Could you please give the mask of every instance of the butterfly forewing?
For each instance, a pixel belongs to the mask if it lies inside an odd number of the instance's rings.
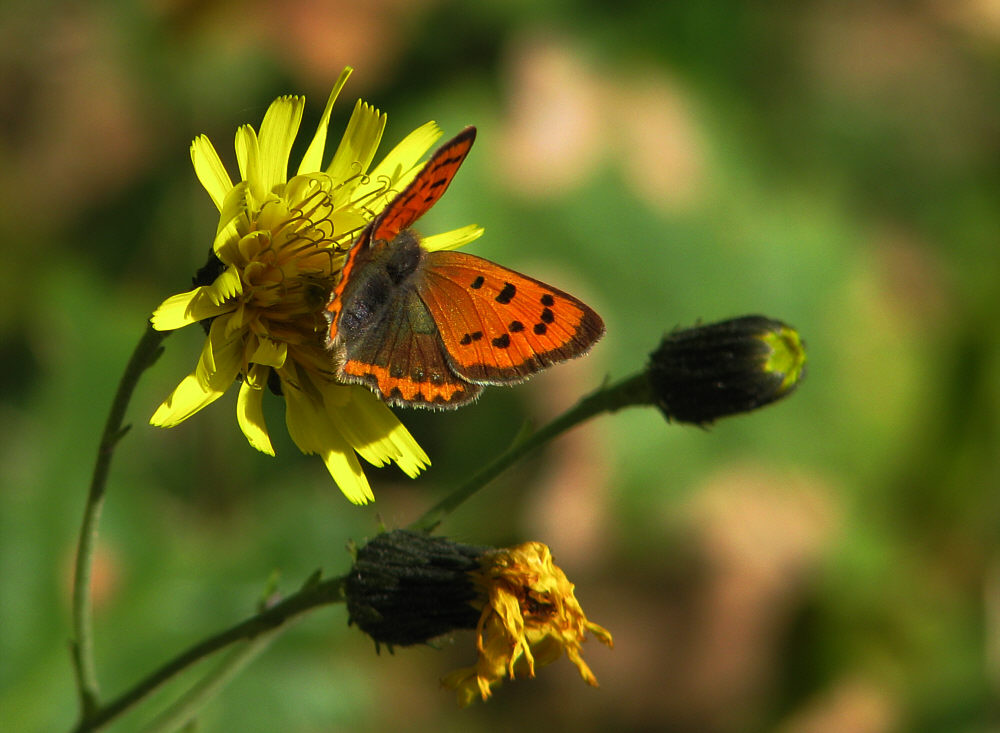
[[[391,242],[401,232],[409,227],[437,202],[445,192],[468,153],[475,139],[476,128],[469,126],[435,152],[411,183],[387,205],[385,209],[364,229],[350,249],[341,270],[341,278],[332,293],[327,309],[330,315],[329,343],[332,344],[338,333],[344,290],[355,269],[364,267],[367,252],[374,247],[382,247]]]
[[[440,199],[467,155],[475,139],[476,131],[474,127],[468,127],[436,151],[414,180],[387,207],[373,222],[373,239],[389,241],[402,231],[410,227]]]
[[[437,324],[452,367],[458,375],[473,382],[500,384],[520,381],[551,365],[586,353],[604,332],[604,323],[593,310],[576,298],[547,284],[475,256],[459,252],[437,251],[425,255],[421,276],[417,281],[417,291]]]

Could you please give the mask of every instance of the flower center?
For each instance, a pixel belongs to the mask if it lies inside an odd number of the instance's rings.
[[[316,333],[326,327],[323,310],[353,234],[348,228],[357,217],[344,216],[334,204],[328,176],[312,174],[295,177],[264,202],[239,245],[244,285],[244,302],[251,329],[293,345],[315,341]]]

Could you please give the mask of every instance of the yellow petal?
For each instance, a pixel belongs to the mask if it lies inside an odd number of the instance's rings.
[[[424,248],[428,251],[457,249],[477,239],[484,233],[484,229],[477,225],[469,225],[447,232],[425,237],[420,241]]]
[[[175,389],[172,393],[156,410],[150,420],[150,424],[160,427],[173,427],[186,419],[217,399],[223,394],[225,390],[206,389],[198,378],[193,374],[186,377]]]
[[[330,474],[348,500],[357,505],[363,505],[375,500],[374,496],[367,479],[355,453],[351,450],[345,450],[338,445],[319,453]]]
[[[361,175],[365,173],[373,160],[386,124],[386,115],[370,105],[358,100],[346,130],[328,168],[327,172],[335,182],[353,180],[360,184]],[[353,190],[354,186],[347,186],[347,190]]]
[[[213,303],[222,304],[243,294],[243,283],[239,272],[237,268],[230,264],[213,282],[210,286],[206,286],[205,290],[209,293]]]
[[[194,168],[197,176],[217,207],[221,210],[223,201],[226,195],[233,186],[232,182],[213,145],[205,135],[199,135],[192,143],[190,151]]]
[[[259,142],[256,133],[250,125],[244,125],[237,129],[235,146],[239,168],[242,180],[246,182],[249,200],[248,207],[252,209],[258,209],[266,193],[262,186],[262,179]]]
[[[230,328],[231,314],[225,314],[213,320],[196,369],[195,375],[205,390],[223,392],[232,384],[242,367],[243,341],[241,332],[233,333]]]
[[[363,214],[361,209],[349,206],[333,213],[330,219],[334,232],[343,239],[343,244],[348,247],[369,222],[370,217]],[[336,263],[333,271],[337,271]]]
[[[247,216],[248,203],[247,198],[247,186],[246,182],[240,182],[227,193],[222,204],[217,232],[213,245],[213,250],[220,260],[227,264],[238,264],[238,256],[236,248],[241,236],[240,230],[246,231],[249,227],[249,222]]]
[[[190,291],[169,297],[155,310],[151,318],[151,322],[154,328],[161,331],[172,330],[230,311],[235,307],[232,303],[219,302],[207,286],[202,286]]]
[[[336,82],[330,95],[313,139],[303,157],[297,172],[299,174],[320,171],[322,167],[322,163],[328,127],[334,103],[347,81],[353,70],[351,67],[346,67]]]
[[[286,182],[289,155],[300,124],[304,107],[304,98],[297,96],[282,96],[270,105],[261,124],[259,139],[261,178],[261,186],[265,194],[273,191],[275,186]]]
[[[262,367],[253,367],[241,386],[237,403],[237,416],[239,425],[243,433],[252,447],[271,456],[275,455],[273,447],[267,430],[262,408],[264,389],[269,369]]]
[[[287,355],[287,343],[283,342],[278,342],[266,337],[259,337],[259,342],[257,347],[250,358],[250,362],[256,364],[269,366],[275,368],[279,368],[284,365]]]
[[[418,172],[417,164],[443,132],[435,122],[431,121],[414,130],[389,153],[370,174],[368,180],[359,186],[355,195],[355,199],[378,192],[371,206],[376,211],[384,207],[390,199],[400,192]]]
[[[320,455],[337,485],[352,503],[361,504],[374,500],[374,496],[354,451],[330,420],[321,402],[307,396],[287,382],[283,382],[286,407],[286,422],[290,436],[303,453]]]
[[[330,382],[321,386],[327,413],[353,448],[366,460],[376,466],[382,466],[391,460],[396,462],[407,475],[414,477],[431,462],[427,455],[390,409],[371,392],[363,387],[341,385]]]

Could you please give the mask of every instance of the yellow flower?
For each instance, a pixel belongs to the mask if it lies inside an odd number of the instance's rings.
[[[469,705],[478,696],[485,700],[490,696],[492,687],[507,677],[534,676],[535,666],[543,666],[557,660],[564,650],[589,685],[597,686],[597,680],[581,656],[581,645],[588,631],[604,644],[612,647],[612,637],[608,631],[587,619],[573,592],[574,588],[560,568],[554,564],[548,547],[541,542],[529,542],[515,547],[491,551],[482,556],[479,569],[470,573],[486,601],[476,628],[479,657],[475,666],[456,670],[441,681],[445,687],[456,690],[460,706]]]
[[[249,124],[238,128],[235,145],[241,180],[234,185],[209,139],[200,135],[190,146],[195,173],[221,213],[209,263],[199,273],[195,289],[167,298],[151,316],[157,330],[171,330],[210,319],[207,337],[196,370],[182,381],[151,417],[152,425],[174,427],[219,397],[238,380],[237,421],[252,447],[274,456],[262,409],[265,386],[285,397],[287,431],[303,453],[320,455],[337,484],[351,502],[362,504],[374,498],[357,456],[379,467],[392,460],[411,477],[430,463],[428,457],[387,406],[364,387],[344,385],[334,380],[332,358],[325,349],[325,306],[354,236],[418,173],[418,162],[442,132],[432,121],[414,130],[369,173],[387,117],[359,99],[337,151],[324,169],[322,162],[332,106],[352,71],[348,67],[335,84],[315,134],[293,177],[288,178],[289,154],[303,115],[304,98],[287,95],[272,102],[257,133]],[[471,226],[433,237],[435,247],[454,247],[478,237],[482,230]]]

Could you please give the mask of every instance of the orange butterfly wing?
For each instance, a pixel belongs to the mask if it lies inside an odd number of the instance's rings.
[[[418,175],[407,187],[372,223],[373,239],[389,241],[402,231],[410,227],[442,197],[470,150],[476,136],[476,127],[469,126],[436,151]]]
[[[416,290],[433,318],[455,373],[464,379],[479,384],[505,384],[518,382],[551,365],[586,353],[604,333],[604,324],[599,315],[580,300],[547,284],[473,255],[451,251],[426,253]]]
[[[349,251],[341,272],[341,278],[334,290],[327,308],[331,323],[329,337],[330,344],[337,336],[344,289],[357,265],[360,253],[373,247],[390,242],[401,232],[409,227],[437,202],[445,192],[471,148],[476,136],[476,127],[469,126],[435,152],[411,183],[387,205],[362,232]]]
[[[329,347],[333,350],[340,379],[373,388],[389,403],[433,407],[455,407],[477,398],[484,384],[507,384],[521,381],[552,364],[585,354],[604,332],[602,319],[580,300],[547,284],[472,255],[447,251],[426,252],[409,227],[440,199],[473,145],[476,129],[469,127],[436,151],[414,180],[368,225],[351,247],[327,309],[330,315]]]
[[[435,407],[455,407],[474,400],[483,389],[456,376],[450,367],[434,321],[414,289],[410,287],[398,292],[392,308],[382,320],[341,345],[343,362],[339,377],[345,381],[362,384],[378,391],[387,403]]]

